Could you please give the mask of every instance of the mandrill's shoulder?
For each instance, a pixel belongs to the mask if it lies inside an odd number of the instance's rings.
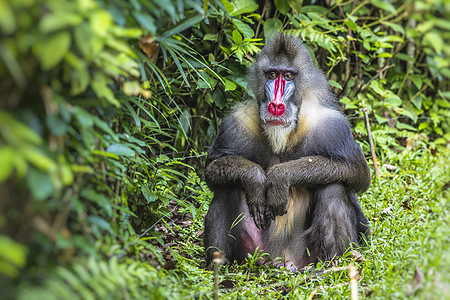
[[[233,108],[230,115],[237,125],[239,129],[244,131],[248,134],[254,136],[261,136],[262,132],[260,116],[259,107],[258,103],[255,99],[251,99],[241,102],[237,103]]]

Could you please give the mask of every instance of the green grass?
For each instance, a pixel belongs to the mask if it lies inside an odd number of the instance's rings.
[[[246,265],[221,266],[219,280],[223,283],[219,292],[221,299],[316,299],[320,298],[339,299],[350,299],[349,275],[346,267],[351,263],[355,264],[360,273],[358,284],[360,299],[364,297],[375,299],[404,299],[409,292],[414,299],[450,299],[450,254],[448,249],[450,232],[448,222],[449,205],[447,200],[449,195],[448,185],[450,181],[449,152],[433,155],[419,150],[414,152],[388,153],[386,163],[398,167],[392,172],[380,167],[380,180],[373,179],[370,189],[360,196],[360,202],[370,221],[373,233],[366,245],[357,249],[367,261],[359,263],[348,253],[338,260],[338,268],[326,269],[325,273],[317,276],[307,273],[301,274],[275,268],[255,265],[258,255],[249,258]],[[168,228],[181,236],[172,248],[173,259],[177,262],[173,270],[152,267],[146,259],[119,258],[111,252],[108,259],[80,258],[68,267],[58,267],[53,276],[38,288],[24,284],[20,290],[20,299],[79,299],[213,299],[213,272],[204,270],[203,249],[197,232],[202,229],[204,216],[208,205],[202,205],[196,213],[192,226],[185,228],[174,226]],[[416,268],[424,275],[416,290],[411,284]],[[197,192],[197,199],[204,202],[210,199],[211,193],[203,188]],[[146,248],[142,240],[138,252],[155,251],[154,247]]]

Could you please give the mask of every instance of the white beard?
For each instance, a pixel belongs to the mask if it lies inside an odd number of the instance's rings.
[[[287,147],[289,136],[295,126],[293,121],[288,127],[278,126],[263,125],[264,134],[267,138],[272,149],[275,154],[279,154],[285,151]]]

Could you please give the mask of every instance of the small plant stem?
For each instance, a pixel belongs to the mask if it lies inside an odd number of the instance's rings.
[[[373,160],[376,177],[379,179],[379,172],[378,168],[377,159],[374,146],[373,140],[370,127],[370,124],[367,112],[367,108],[363,108],[364,117],[365,119],[366,129],[368,134],[371,151]]]
[[[214,287],[213,298],[214,300],[218,300],[219,282],[219,275],[218,277],[219,266],[222,262],[222,257],[220,252],[217,251],[213,253],[213,261],[214,281]]]
[[[351,300],[358,300],[358,293],[357,274],[358,274],[357,271],[356,267],[352,264],[350,264],[349,267],[350,286],[351,290]]]

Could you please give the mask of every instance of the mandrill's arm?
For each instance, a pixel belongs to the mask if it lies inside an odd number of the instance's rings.
[[[316,130],[311,137],[306,140],[310,144],[305,146],[305,151],[307,155],[292,161],[282,163],[272,166],[267,172],[266,186],[267,204],[268,211],[272,218],[278,215],[282,215],[286,213],[286,206],[289,189],[292,186],[303,186],[307,187],[324,186],[335,183],[342,183],[347,190],[353,192],[363,192],[370,186],[370,171],[361,149],[357,143],[352,139],[350,128],[346,122],[337,121],[332,123],[328,121],[320,131]]]
[[[361,159],[357,162],[350,162],[334,160],[328,157],[320,156],[308,156],[296,160],[276,165],[269,169],[267,173],[267,206],[272,218],[277,215],[284,215],[286,212],[286,206],[289,188],[292,186],[309,186],[326,185],[334,183],[343,183],[346,188],[354,192],[360,192],[364,191],[369,187],[370,181],[370,172],[365,160]]]
[[[207,184],[214,190],[214,186],[225,186],[230,185],[240,187],[244,192],[246,196],[248,206],[250,213],[253,218],[256,225],[260,229],[265,227],[264,219],[265,195],[265,183],[266,177],[264,171],[261,166],[243,157],[235,155],[228,155],[216,159],[207,165],[205,175]]]

